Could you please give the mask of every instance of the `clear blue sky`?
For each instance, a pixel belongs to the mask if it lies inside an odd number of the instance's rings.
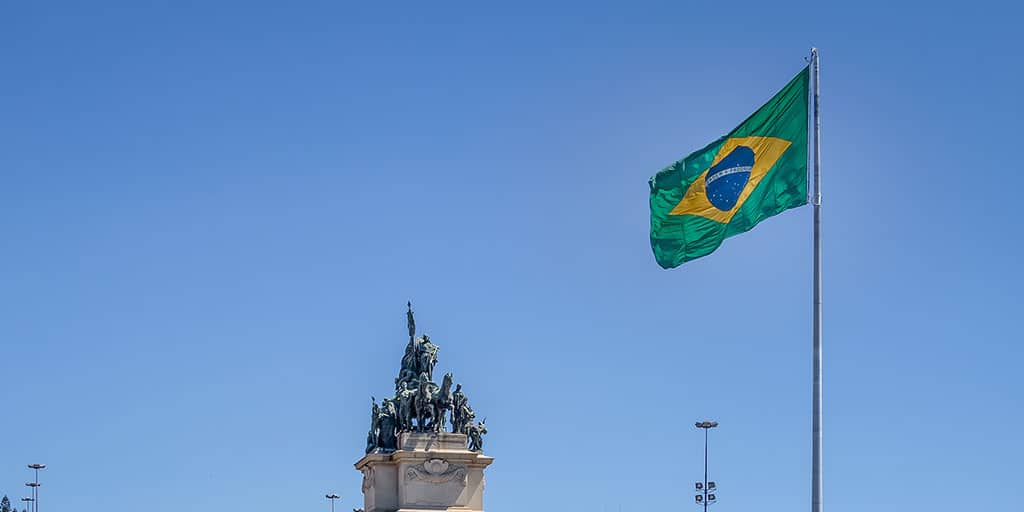
[[[360,475],[351,467],[363,451],[370,398],[390,391],[405,341],[404,301],[413,299],[420,326],[441,346],[439,370],[452,371],[489,427],[488,511],[534,510],[693,510],[690,488],[701,473],[701,438],[692,421],[709,417],[722,423],[712,436],[712,475],[722,487],[716,512],[805,510],[810,493],[810,208],[789,211],[726,243],[711,256],[665,272],[654,263],[648,240],[648,176],[731,129],[800,70],[811,44],[822,48],[825,298],[825,501],[829,512],[1016,509],[1024,498],[1019,479],[1024,450],[1022,314],[1020,124],[1024,111],[1019,6],[981,1],[965,3],[828,2],[550,4],[314,2],[131,2],[7,3],[0,12],[0,230],[0,363],[0,493],[22,497],[28,462],[45,462],[42,511],[327,510],[325,491],[343,494],[342,511],[361,504]]]

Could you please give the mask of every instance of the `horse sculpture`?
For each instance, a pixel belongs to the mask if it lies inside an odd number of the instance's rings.
[[[434,432],[443,432],[445,429],[447,411],[452,410],[453,401],[451,388],[453,383],[453,378],[451,373],[445,373],[440,390],[434,398],[433,403],[434,412],[436,416],[431,425]]]

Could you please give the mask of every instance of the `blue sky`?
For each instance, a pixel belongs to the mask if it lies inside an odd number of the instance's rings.
[[[708,257],[665,272],[654,263],[648,241],[647,177],[729,130],[793,77],[813,44],[822,49],[825,331],[825,500],[828,511],[1006,509],[1022,502],[1019,461],[1024,458],[1020,316],[1022,288],[1018,122],[1024,113],[1019,6],[985,1],[961,5],[882,3],[508,3],[177,2],[13,3],[1,8],[0,155],[0,358],[5,370],[0,392],[0,493],[21,497],[31,461],[46,462],[41,507],[53,511],[327,510],[326,491],[342,494],[341,511],[361,504],[360,475],[352,467],[364,448],[370,395],[383,396],[391,387],[405,343],[404,301],[413,299],[420,327],[441,347],[439,369],[452,372],[490,428],[487,510],[686,510],[701,470],[702,440],[692,422],[709,417],[722,423],[712,434],[712,475],[721,489],[717,512],[806,508],[810,490],[810,208],[789,211],[736,238]]]

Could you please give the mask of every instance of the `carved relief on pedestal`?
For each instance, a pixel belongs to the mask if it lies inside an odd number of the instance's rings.
[[[454,481],[464,488],[467,484],[468,474],[466,468],[462,466],[450,465],[446,460],[440,459],[431,459],[421,464],[408,467],[406,474],[406,481],[415,481],[417,480],[433,484],[445,484]]]
[[[366,466],[362,468],[363,477],[362,486],[362,490],[364,493],[373,487],[374,481],[374,468],[370,466]]]

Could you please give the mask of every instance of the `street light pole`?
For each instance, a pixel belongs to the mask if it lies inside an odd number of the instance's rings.
[[[715,494],[716,486],[715,482],[708,480],[708,431],[718,426],[717,421],[702,421],[694,423],[697,428],[704,429],[705,433],[704,458],[704,477],[703,482],[697,482],[695,485],[696,489],[700,494],[696,495],[695,499],[698,505],[702,505],[705,512],[707,512],[708,505],[715,503],[717,499]]]
[[[35,472],[35,478],[34,482],[25,484],[33,488],[33,500],[34,504],[33,508],[35,512],[38,512],[38,488],[41,484],[39,482],[39,475],[38,477],[39,470],[43,469],[47,466],[44,464],[34,463],[27,466],[29,469],[33,469]]]
[[[335,500],[342,498],[338,495],[333,493],[331,493],[324,496],[331,501],[331,512],[334,512],[334,506]]]
[[[28,509],[25,509],[30,511],[32,507],[31,503],[34,502],[34,498],[28,497],[23,497],[25,498],[21,498],[21,501],[25,502]]]
[[[38,492],[38,488],[40,484],[37,482],[28,482],[24,484],[31,488],[32,499],[33,505],[30,504],[30,508],[37,509]]]
[[[704,476],[705,488],[704,511],[707,512],[707,507],[708,503],[707,496],[707,485],[706,483],[708,479],[708,433],[711,428],[704,428],[705,434],[704,457]]]

